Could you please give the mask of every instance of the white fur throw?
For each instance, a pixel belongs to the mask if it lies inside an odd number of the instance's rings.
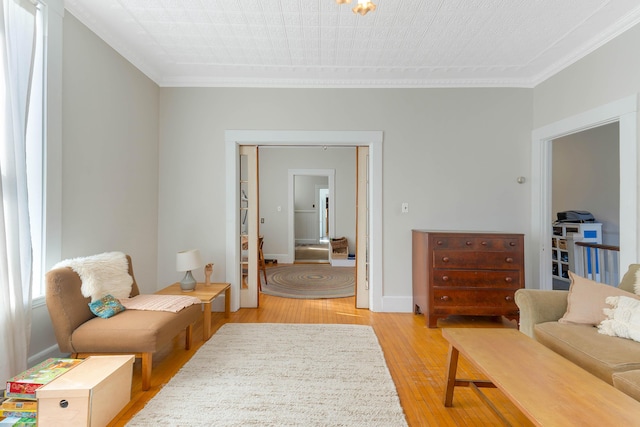
[[[598,325],[598,332],[607,335],[630,339],[640,342],[640,300],[624,296],[606,297],[606,303],[612,306],[612,308],[603,310],[607,318]]]
[[[92,301],[96,301],[109,293],[117,299],[128,298],[130,294],[133,282],[133,278],[128,273],[128,262],[125,254],[121,252],[107,252],[101,254],[85,257],[64,260],[56,264],[53,268],[69,267],[79,275],[82,281],[81,292],[86,297],[91,297]]]

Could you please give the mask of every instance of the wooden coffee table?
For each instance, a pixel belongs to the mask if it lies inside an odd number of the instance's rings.
[[[452,406],[455,386],[468,386],[478,393],[505,424],[509,424],[480,390],[479,387],[498,387],[535,425],[544,426],[620,426],[639,425],[640,403],[632,398],[534,340],[515,329],[445,328],[441,331],[444,338],[450,343],[444,400],[444,406]],[[460,353],[483,373],[489,380],[457,379],[456,375],[458,359]]]
[[[230,317],[230,283],[210,283],[212,284],[197,283],[196,287],[194,291],[186,292],[182,291],[178,282],[177,282],[155,293],[157,294],[172,295],[184,295],[193,296],[199,298],[203,304],[203,340],[206,341],[211,337],[211,305],[212,301],[224,292],[225,298],[225,318]]]

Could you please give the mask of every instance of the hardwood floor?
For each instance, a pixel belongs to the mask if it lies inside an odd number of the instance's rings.
[[[367,310],[355,309],[354,297],[329,300],[303,300],[279,298],[261,294],[260,299],[261,308],[255,309],[242,309],[225,319],[222,313],[212,313],[212,331],[216,331],[226,323],[338,323],[371,325],[375,330],[397,389],[409,426],[492,426],[500,424],[499,420],[471,389],[456,388],[453,408],[444,408],[443,403],[444,381],[448,344],[442,337],[440,328],[429,329],[425,325],[425,317],[408,313],[373,313]],[[200,320],[193,332],[194,341],[191,350],[184,350],[184,336],[177,337],[172,344],[154,355],[151,389],[146,392],[141,391],[140,361],[135,362],[132,390],[132,400],[109,426],[124,426],[136,412],[140,410],[202,345],[202,324]],[[451,317],[440,321],[439,325],[449,327],[516,327],[516,323],[501,319],[466,317]],[[530,425],[521,412],[496,389],[484,389],[492,402],[513,425]],[[465,359],[461,357],[458,373],[468,378],[483,378]]]

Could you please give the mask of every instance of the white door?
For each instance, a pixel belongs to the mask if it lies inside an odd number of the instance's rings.
[[[369,196],[369,172],[368,168],[369,160],[369,151],[368,147],[357,147],[357,175],[356,198],[356,303],[356,308],[369,308]]]
[[[240,216],[240,265],[239,265],[241,281],[240,288],[240,307],[253,308],[258,307],[258,233],[258,166],[257,146],[239,146],[240,163],[239,174],[240,189],[239,196]]]

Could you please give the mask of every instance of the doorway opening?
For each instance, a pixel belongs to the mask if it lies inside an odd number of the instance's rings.
[[[577,239],[618,248],[620,239],[620,215],[619,122],[611,123],[561,137],[552,141],[552,219],[558,218],[558,212],[574,210],[587,211],[594,216],[595,222],[584,225],[577,225],[554,223],[551,254],[553,285],[553,290],[568,290],[570,283],[568,272],[578,272],[577,261],[573,255],[573,241]],[[572,231],[579,230],[578,234],[567,235],[567,230]],[[614,271],[620,271],[618,265]]]
[[[619,122],[619,134],[620,200],[619,205],[620,229],[625,231],[620,234],[620,266],[627,266],[638,261],[638,230],[637,181],[638,175],[637,144],[637,94],[551,124],[535,130],[532,134],[532,193],[531,230],[529,242],[531,258],[531,268],[527,267],[527,271],[531,272],[532,277],[528,277],[527,282],[538,284],[540,289],[549,290],[553,289],[552,276],[552,263],[547,259],[551,257],[552,231],[552,141],[560,137],[614,122]]]
[[[370,175],[367,192],[369,196],[370,206],[368,217],[369,237],[368,241],[369,249],[368,254],[370,275],[368,285],[369,309],[373,311],[385,311],[383,295],[382,258],[382,131],[272,131],[238,130],[240,131],[225,131],[226,156],[227,200],[227,255],[226,259],[227,279],[232,285],[231,309],[236,311],[240,306],[239,286],[240,280],[240,248],[238,236],[240,231],[238,211],[239,207],[238,193],[240,185],[238,176],[239,160],[239,150],[241,146],[336,146],[369,147],[368,168]],[[389,306],[388,310],[393,311],[395,307]]]
[[[329,263],[329,240],[333,235],[335,228],[335,210],[333,202],[336,190],[335,185],[336,169],[288,169],[289,235],[293,237],[288,246],[288,253],[293,256],[292,263]],[[355,191],[351,198],[355,200]]]

